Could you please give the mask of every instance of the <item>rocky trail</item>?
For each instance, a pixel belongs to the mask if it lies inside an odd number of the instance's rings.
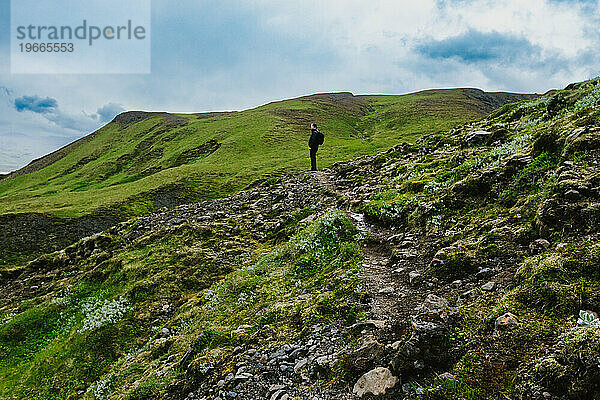
[[[418,392],[419,386],[415,383],[434,372],[440,374],[447,370],[448,357],[440,347],[457,313],[457,308],[450,306],[447,300],[479,284],[475,280],[454,285],[441,283],[435,278],[423,274],[440,244],[413,230],[403,231],[400,226],[386,226],[370,220],[361,212],[361,204],[371,198],[381,180],[380,169],[373,166],[374,156],[368,156],[323,170],[284,177],[278,182],[256,186],[224,198],[179,206],[173,209],[165,209],[111,228],[112,233],[122,235],[126,245],[133,247],[147,242],[160,241],[167,233],[188,227],[214,232],[219,244],[209,250],[212,257],[234,269],[238,267],[236,253],[228,254],[225,247],[233,243],[243,249],[263,241],[286,237],[302,221],[311,221],[332,209],[342,210],[365,238],[361,241],[363,258],[359,286],[362,319],[354,323],[314,324],[308,331],[284,344],[253,345],[236,348],[227,359],[227,367],[218,368],[198,386],[173,398],[195,400],[251,400],[256,399],[289,400],[296,398],[315,400],[368,398],[376,393],[381,400]],[[58,273],[52,269],[24,281],[18,280],[0,289],[0,298],[6,302],[34,298]],[[97,253],[95,239],[90,238],[61,255],[57,265],[68,265]],[[314,386],[331,378],[342,364],[348,372],[341,382],[322,388]],[[187,369],[186,355],[174,360],[181,369]],[[282,298],[282,302],[295,302],[293,298]]]
[[[396,393],[415,393],[415,386],[391,375],[391,370],[403,363],[411,363],[409,367],[417,376],[427,367],[423,358],[432,358],[424,344],[444,331],[442,324],[431,322],[431,317],[445,323],[454,312],[445,299],[432,294],[439,288],[432,282],[422,282],[420,270],[429,262],[430,252],[416,247],[418,243],[424,243],[411,234],[368,221],[363,214],[354,211],[356,198],[366,198],[375,187],[367,184],[356,184],[350,179],[344,179],[344,165],[334,168],[287,177],[273,188],[257,187],[220,200],[189,205],[141,218],[129,236],[130,240],[136,240],[151,232],[191,221],[202,224],[224,223],[227,219],[234,220],[233,224],[242,227],[247,226],[256,238],[278,231],[282,220],[300,209],[313,206],[316,212],[309,219],[334,208],[343,209],[357,229],[366,235],[362,250],[364,258],[360,275],[364,319],[350,326],[332,325],[315,325],[311,332],[300,340],[277,347],[239,351],[233,357],[236,372],[220,378],[216,388],[209,381],[188,395],[187,399],[259,399],[285,400],[299,397],[313,400],[361,398],[382,389],[379,398],[390,398]],[[371,371],[375,376],[367,376],[362,382],[368,389],[361,389],[354,379],[344,386],[315,391],[314,382],[326,377],[342,359],[353,364],[356,371]],[[424,323],[419,317],[425,313],[430,320]],[[369,157],[365,160],[353,161],[369,165]],[[227,392],[224,388],[231,386],[236,390]],[[404,347],[405,354],[398,358]]]
[[[421,351],[417,345],[434,338],[445,329],[442,325],[448,324],[457,313],[457,309],[450,307],[446,298],[460,287],[446,285],[440,286],[435,278],[427,283],[422,281],[421,271],[431,261],[431,249],[419,248],[430,244],[428,240],[415,237],[414,233],[400,232],[394,227],[387,227],[367,220],[364,214],[353,212],[351,206],[356,194],[344,180],[328,169],[315,174],[317,182],[325,189],[333,192],[347,207],[346,214],[358,230],[366,234],[368,238],[363,245],[362,251],[364,258],[360,275],[362,288],[367,297],[364,322],[358,324],[361,328],[366,326],[374,329],[363,331],[364,335],[361,339],[363,344],[358,353],[368,348],[373,352],[372,357],[381,356],[377,346],[384,346],[389,350],[395,351],[406,345],[408,353],[416,352],[406,358],[417,358]],[[368,385],[369,389],[361,390],[354,387],[354,394],[361,398],[368,393],[375,393],[386,386],[385,379],[375,376]],[[407,394],[418,393],[419,387],[411,383],[405,383],[395,389]],[[415,371],[426,369],[423,359],[414,359],[413,366]],[[391,357],[389,365],[394,366],[402,361]],[[442,324],[431,322],[432,317]],[[399,339],[408,339],[404,345]],[[379,366],[370,372],[383,368]],[[380,387],[370,387],[371,384]]]
[[[364,291],[368,294],[369,301],[367,315],[370,320],[381,321],[381,325],[393,326],[400,318],[406,318],[407,314],[419,301],[421,296],[407,295],[412,290],[409,286],[408,272],[410,259],[417,255],[409,249],[402,254],[406,257],[396,263],[392,262],[392,250],[390,243],[401,241],[404,246],[411,246],[410,240],[405,240],[405,235],[365,220],[364,214],[347,211],[348,216],[358,230],[367,234],[369,238],[362,249],[364,257],[361,276]],[[344,185],[339,185],[336,177],[330,169],[314,173],[317,180],[322,187],[333,192],[347,204],[351,203],[353,193]]]

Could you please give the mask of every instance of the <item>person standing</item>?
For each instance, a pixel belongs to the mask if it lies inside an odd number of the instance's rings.
[[[310,153],[311,167],[312,172],[317,170],[316,160],[316,156],[319,146],[323,144],[324,140],[324,135],[318,129],[316,123],[311,123],[311,134],[308,143]]]

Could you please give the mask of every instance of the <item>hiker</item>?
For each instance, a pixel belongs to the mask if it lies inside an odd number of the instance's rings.
[[[323,144],[324,140],[324,135],[318,129],[316,123],[311,123],[311,134],[308,142],[309,150],[310,150],[311,168],[312,172],[317,170],[316,161],[316,156],[319,146]]]

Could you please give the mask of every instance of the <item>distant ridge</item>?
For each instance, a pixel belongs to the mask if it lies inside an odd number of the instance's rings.
[[[65,146],[53,152],[39,158],[33,160],[24,167],[15,171],[5,174],[0,174],[0,181],[14,178],[40,170],[48,166],[61,159],[76,148],[92,139],[96,131]],[[131,111],[126,111],[116,116],[111,122],[118,123],[124,128],[147,119],[155,117],[163,117],[170,122],[173,127],[179,124],[188,122],[187,120],[174,114],[163,112]],[[235,112],[230,111],[224,112],[217,112],[195,113],[194,115],[200,118],[210,118],[220,116],[226,116]]]

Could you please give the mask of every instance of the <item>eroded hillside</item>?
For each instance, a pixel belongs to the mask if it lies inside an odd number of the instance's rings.
[[[482,120],[458,126],[373,155],[336,163],[322,172],[284,176],[224,198],[185,205],[131,220],[2,275],[0,296],[0,395],[5,398],[168,399],[350,399],[375,397],[383,399],[596,399],[600,394],[600,246],[598,218],[600,207],[600,82],[591,80],[535,100],[507,105]]]

